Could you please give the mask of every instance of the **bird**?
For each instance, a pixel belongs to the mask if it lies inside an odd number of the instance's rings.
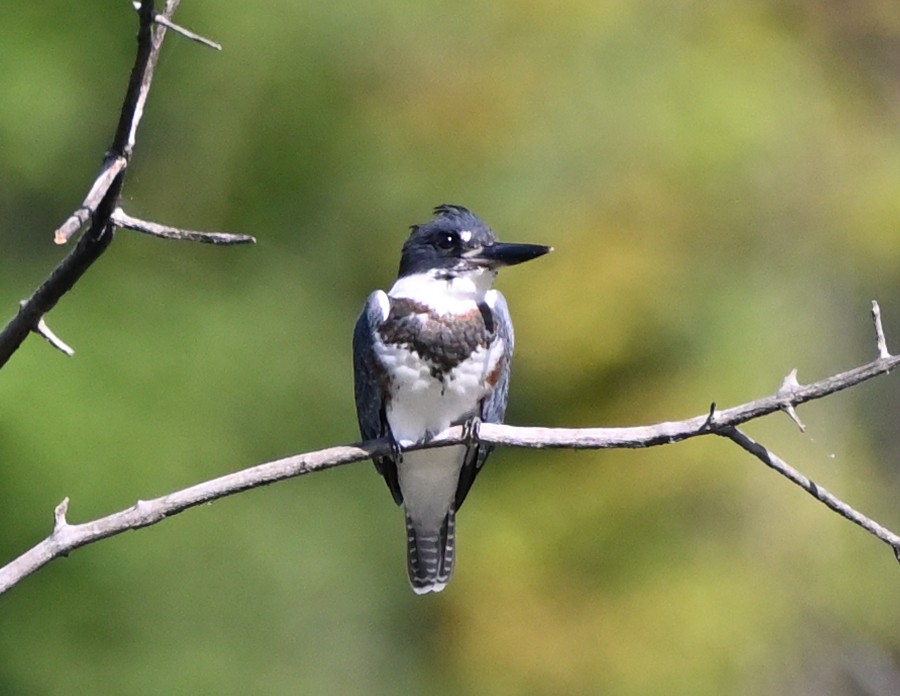
[[[442,591],[449,583],[455,563],[455,517],[492,448],[477,441],[477,427],[481,422],[500,423],[505,417],[514,334],[506,300],[492,285],[499,269],[540,257],[552,250],[550,246],[500,242],[490,228],[476,215],[460,205],[443,204],[436,207],[430,221],[412,226],[403,246],[397,278],[389,291],[375,290],[369,296],[353,332],[354,393],[360,433],[363,439],[389,438],[390,453],[373,456],[374,467],[385,480],[396,504],[404,508],[407,539],[407,566],[409,581],[416,595]],[[407,452],[403,449],[423,442],[454,425],[464,425],[468,443]]]

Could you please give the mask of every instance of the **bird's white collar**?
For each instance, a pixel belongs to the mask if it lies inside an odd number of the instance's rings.
[[[441,271],[435,270],[409,275],[398,279],[388,293],[391,298],[406,298],[426,305],[438,314],[459,313],[470,311],[474,305],[484,301],[486,294],[490,289],[496,273],[486,268],[467,271],[447,278]]]

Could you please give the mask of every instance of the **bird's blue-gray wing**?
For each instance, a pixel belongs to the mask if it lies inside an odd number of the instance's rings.
[[[506,301],[503,295],[498,291],[494,291],[492,307],[498,334],[503,339],[505,348],[503,356],[503,362],[499,372],[499,378],[491,392],[483,399],[481,417],[484,422],[503,423],[507,402],[510,367],[514,346],[514,332]]]
[[[380,290],[371,294],[356,324],[353,335],[353,350],[355,401],[361,437],[365,440],[391,436],[385,413],[389,376],[375,354],[374,345],[375,334],[385,319],[385,307],[389,306],[387,296]],[[373,458],[376,469],[384,478],[396,503],[401,504],[403,499],[399,484],[396,461],[390,456],[378,456]]]
[[[479,416],[483,422],[503,423],[507,401],[510,367],[514,346],[514,332],[505,297],[498,291],[494,290],[490,292],[487,307],[490,311],[490,317],[497,335],[504,341],[504,351],[496,371],[496,379],[491,389],[482,401]],[[490,445],[480,444],[469,448],[460,476],[455,501],[457,511],[462,504],[477,475],[483,466],[486,459],[493,449]]]

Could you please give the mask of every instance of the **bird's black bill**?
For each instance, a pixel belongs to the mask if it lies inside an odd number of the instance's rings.
[[[552,247],[542,245],[530,244],[497,242],[489,246],[482,247],[471,259],[492,266],[506,266],[515,265],[541,256],[551,251]]]

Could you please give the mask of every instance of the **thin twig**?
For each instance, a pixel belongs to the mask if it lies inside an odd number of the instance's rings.
[[[70,357],[74,356],[74,349],[59,338],[49,327],[42,316],[38,322],[35,331],[51,344],[55,348]]]
[[[727,427],[720,430],[718,434],[730,439],[741,447],[755,456],[768,466],[797,485],[838,514],[869,532],[889,545],[900,562],[900,537],[856,510],[846,503],[793,468],[763,445],[748,436],[736,427]]]
[[[57,524],[50,536],[0,570],[0,594],[53,559],[92,542],[130,530],[151,525],[194,506],[278,481],[362,460],[378,454],[390,454],[393,444],[385,438],[359,444],[334,447],[270,462],[220,477],[152,500],[140,501],[130,508],[84,524],[59,524],[65,517],[65,509],[56,515]],[[771,396],[728,409],[717,410],[714,403],[707,412],[690,419],[637,427],[572,429],[562,428],[518,427],[492,423],[481,423],[476,436],[479,441],[496,445],[530,448],[604,449],[611,448],[636,448],[667,444],[703,435],[716,434],[731,438],[743,447],[736,425],[782,410],[787,403],[793,406],[840,391],[887,372],[900,362],[899,356],[870,363],[809,385],[784,386]],[[900,537],[829,494],[820,500],[883,540],[900,550]],[[454,426],[428,441],[409,449],[420,449],[467,443],[473,436],[464,426]],[[795,471],[794,476],[786,475],[800,485],[815,486]],[[793,470],[765,450],[768,457],[767,464],[780,463],[784,471]]]
[[[251,244],[256,243],[256,239],[249,235],[219,232],[207,232],[187,230],[135,218],[127,214],[120,208],[116,208],[112,213],[111,222],[119,227],[124,228],[162,238],[213,244],[218,245],[228,245]]]
[[[93,184],[81,206],[73,212],[61,226],[54,232],[54,240],[57,245],[65,244],[95,213],[99,204],[106,195],[114,180],[127,165],[126,159],[121,156],[109,158],[104,162],[104,166]]]
[[[154,19],[156,23],[160,24],[177,33],[191,40],[213,49],[220,51],[222,50],[222,46],[216,42],[195,33],[173,22],[163,15],[156,15]]]

